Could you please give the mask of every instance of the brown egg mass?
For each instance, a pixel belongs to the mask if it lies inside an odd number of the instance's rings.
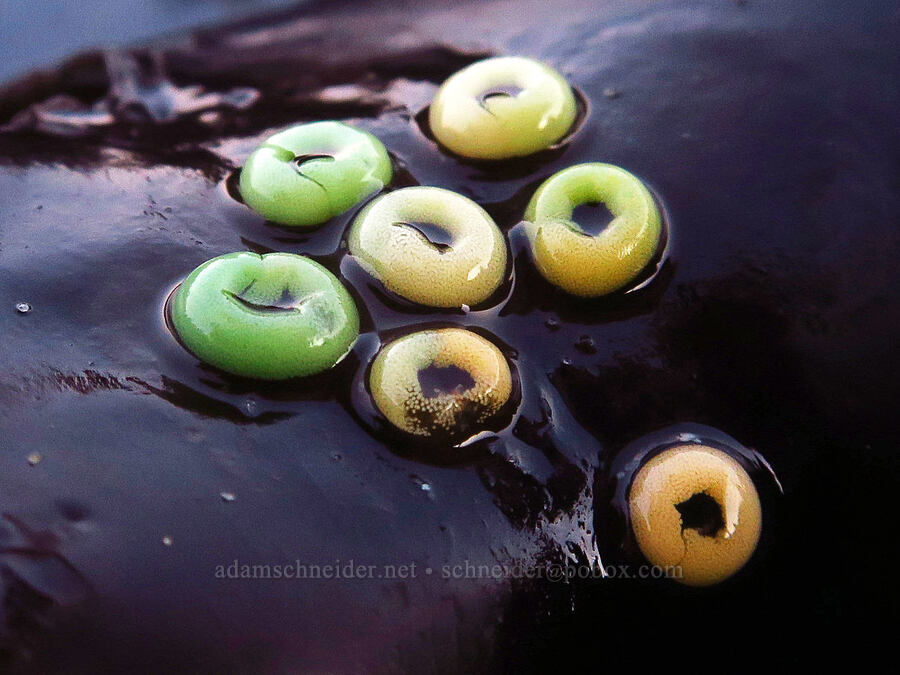
[[[636,475],[629,494],[631,526],[640,549],[650,562],[661,567],[679,566],[680,570],[674,576],[685,585],[698,586],[715,584],[734,574],[747,562],[755,550],[760,536],[762,516],[760,502],[754,483],[743,467],[732,457],[717,448],[696,444],[678,446],[665,450],[646,463]]]
[[[480,424],[499,410],[509,399],[512,388],[511,370],[502,353],[493,343],[472,332],[457,327],[416,332],[398,339],[386,346],[374,361],[369,381],[372,394],[378,408],[393,425],[410,434],[427,437],[444,436],[456,438],[477,431]]]

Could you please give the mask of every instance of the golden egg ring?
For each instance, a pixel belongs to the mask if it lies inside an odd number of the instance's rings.
[[[497,413],[509,400],[512,389],[512,377],[509,365],[502,353],[493,343],[477,334],[461,328],[446,328],[421,331],[404,336],[386,345],[374,359],[369,378],[369,387],[377,408],[398,429],[418,437],[456,437],[461,432],[471,435],[477,431],[477,427]],[[473,385],[462,391],[443,392],[431,397],[424,391],[419,378],[420,371],[430,368],[452,368],[462,369],[471,377]]]
[[[661,233],[661,216],[652,194],[638,178],[620,167],[603,163],[588,163],[573,166],[554,174],[538,188],[527,206],[525,216],[525,230],[531,246],[532,256],[539,271],[549,282],[576,296],[587,297],[601,296],[621,289],[634,280],[653,258],[658,250]],[[587,235],[572,218],[574,210],[579,204],[604,203],[615,218],[597,235]]]
[[[755,485],[746,471],[733,457],[718,449],[708,446],[691,444],[672,447],[649,460],[637,473],[630,489],[628,500],[632,530],[640,549],[649,562],[663,568],[679,567],[674,576],[682,583],[693,586],[704,586],[721,582],[741,569],[755,551],[761,533],[762,517],[760,501]],[[720,524],[714,531],[685,522],[685,504],[700,497],[713,501],[719,508]]]
[[[429,110],[429,123],[433,134],[440,144],[456,154],[473,159],[495,160],[529,155],[549,147],[562,139],[571,128],[577,116],[577,104],[571,87],[559,73],[539,61],[522,57],[496,57],[477,62],[457,72],[442,84]]]
[[[489,215],[474,202],[452,191],[433,187],[409,187],[379,196],[363,209],[351,225],[348,242],[350,252],[369,273],[380,280],[387,289],[413,302],[433,307],[445,308],[476,305],[488,299],[504,281],[507,264],[507,251],[504,236]],[[415,223],[426,223],[437,226],[452,237],[452,245],[439,248],[415,227]]]

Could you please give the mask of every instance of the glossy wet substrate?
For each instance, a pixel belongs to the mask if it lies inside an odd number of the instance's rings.
[[[898,15],[889,2],[620,3],[605,9],[592,2],[555,4],[521,1],[385,8],[377,3],[327,3],[126,53],[86,55],[0,92],[0,550],[2,668],[16,672],[540,672],[661,668],[688,661],[699,669],[814,661],[841,647],[854,626],[875,633],[874,617],[897,608],[884,588],[896,471],[897,301],[897,61]],[[513,265],[494,298],[468,311],[419,310],[388,293],[354,261],[342,245],[353,210],[312,232],[268,225],[233,197],[234,173],[261,139],[293,123],[337,118],[372,132],[384,142],[395,164],[394,188],[422,184],[455,190],[481,204],[509,237]],[[360,307],[361,338],[332,372],[273,385],[235,378],[199,364],[166,329],[163,307],[173,288],[206,259],[237,250],[306,253],[341,277]],[[618,566],[641,564],[622,519],[616,466],[669,433],[719,434],[733,438],[760,492],[764,524],[759,550],[742,571],[717,587],[687,588],[670,580],[626,578]],[[668,215],[668,249],[659,270],[641,290],[588,301],[567,297],[534,270],[519,221],[534,188],[567,165],[593,161],[618,164],[648,182]],[[514,371],[514,409],[452,458],[417,451],[383,424],[365,394],[366,370],[381,345],[415,328],[464,326],[496,343]],[[467,162],[440,152],[418,121],[441,80],[486,55],[510,53],[543,59],[561,71],[588,103],[581,126],[560,146],[516,162]],[[241,579],[242,565],[347,565],[375,566],[376,579]],[[470,578],[479,566],[538,567],[567,562],[607,566],[608,579]],[[785,493],[777,485],[755,451],[773,466]]]

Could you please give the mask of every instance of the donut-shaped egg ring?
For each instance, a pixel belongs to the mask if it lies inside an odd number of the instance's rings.
[[[507,248],[503,235],[489,215],[474,202],[452,191],[433,187],[408,187],[377,197],[360,212],[352,224],[348,236],[349,251],[370,274],[380,280],[387,289],[415,303],[433,307],[446,308],[477,305],[490,297],[504,281],[507,265]],[[450,245],[436,245],[417,227],[423,224],[436,226],[453,238]]]
[[[242,169],[239,184],[241,196],[249,207],[270,221],[287,226],[315,226],[341,214],[390,183],[393,173],[391,161],[383,144],[372,134],[339,122],[323,121],[296,126],[269,137],[249,156]]]
[[[525,215],[525,229],[531,246],[532,256],[539,271],[549,282],[576,296],[589,297],[601,296],[621,289],[633,281],[654,257],[659,246],[661,230],[661,216],[652,194],[637,177],[617,166],[601,163],[588,163],[573,166],[554,174],[539,187],[528,204]],[[573,211],[578,205],[603,202],[615,218],[597,235],[586,234],[572,218]]]
[[[738,571],[749,559],[756,548],[761,532],[762,515],[759,497],[754,483],[743,467],[731,455],[710,446],[690,444],[668,448],[648,461],[637,473],[629,492],[630,521],[636,541],[647,560],[662,568],[677,569],[672,576],[686,585],[700,586],[718,583]]]
[[[529,155],[552,146],[564,137],[574,124],[577,114],[577,103],[571,87],[559,73],[539,61],[522,57],[496,57],[473,63],[454,74],[442,84],[429,109],[429,124],[433,135],[441,145],[458,155],[474,159],[495,160]]]
[[[493,343],[477,334],[461,328],[444,328],[416,332],[397,339],[383,347],[374,360],[369,377],[369,388],[377,408],[398,429],[418,437],[459,438],[477,433],[479,426],[499,411],[509,400],[512,389],[512,377],[509,365],[502,353]],[[421,373],[433,368],[460,370],[470,381],[449,391],[428,391],[423,388]]]
[[[310,375],[330,368],[347,354],[358,335],[359,323],[358,311],[350,294],[330,271],[310,259],[295,254],[238,252],[217,257],[197,267],[176,291],[171,306],[171,321],[176,334],[185,347],[201,360],[232,374],[259,379],[276,380]]]

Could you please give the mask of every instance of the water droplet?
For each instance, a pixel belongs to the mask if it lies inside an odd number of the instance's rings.
[[[545,321],[545,326],[552,331],[558,330],[560,327],[560,321],[552,316]]]
[[[578,338],[575,344],[576,349],[586,354],[594,354],[597,350],[594,340],[588,335],[583,335]]]
[[[57,500],[56,505],[59,512],[66,520],[75,523],[79,523],[88,520],[90,513],[89,509],[80,503],[70,500],[63,499]]]
[[[222,491],[224,492],[220,492],[220,496],[223,501],[229,503],[234,502],[236,498],[235,494],[227,491]]]
[[[163,545],[169,547],[173,545],[174,541],[172,537],[167,535],[168,536],[163,536],[161,542],[162,540]]]
[[[614,88],[608,87],[603,89],[603,95],[608,99],[615,99],[621,96],[623,92]]]
[[[410,477],[416,485],[418,485],[421,490],[427,492],[432,492],[432,485],[420,477],[414,474],[411,474]]]
[[[27,302],[20,302],[15,305],[16,311],[22,314],[26,314],[32,311],[32,305]]]
[[[331,452],[331,458],[336,461],[339,461],[343,459],[343,457],[341,453],[337,452],[333,452],[332,454]]]
[[[27,461],[30,466],[34,466],[41,462],[43,458],[39,452],[33,452],[27,456]]]

